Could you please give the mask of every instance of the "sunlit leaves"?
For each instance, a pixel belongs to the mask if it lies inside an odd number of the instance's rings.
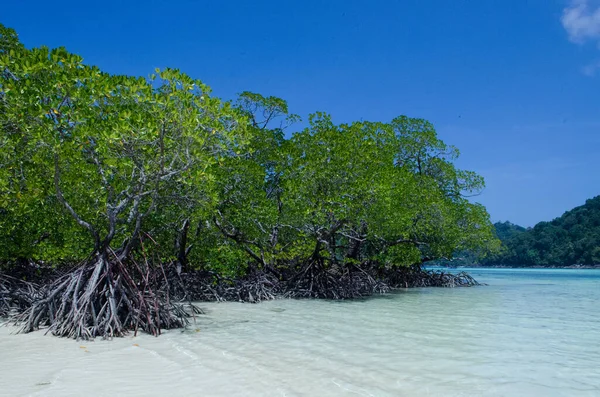
[[[81,258],[101,243],[115,249],[135,245],[138,254],[151,255],[167,260],[173,259],[173,241],[182,222],[190,222],[193,265],[211,267],[223,274],[234,275],[256,266],[277,269],[296,267],[316,258],[332,266],[384,266],[407,265],[495,243],[485,208],[469,201],[466,196],[478,193],[484,186],[483,179],[473,172],[457,169],[454,163],[459,151],[441,141],[429,121],[401,116],[388,123],[358,122],[337,125],[326,113],[311,114],[307,128],[286,139],[283,130],[298,120],[283,99],[244,91],[233,104],[213,96],[208,86],[175,69],[158,69],[148,78],[106,74],[63,48],[23,48],[13,30],[0,27],[0,233],[3,237],[0,261],[19,256],[53,260]]]
[[[118,228],[114,237],[120,243],[134,228],[137,216],[146,216],[149,229],[163,230],[151,222],[164,222],[151,214],[162,206],[181,205],[193,215],[195,206],[203,206],[211,195],[211,166],[232,149],[244,145],[246,140],[243,117],[216,98],[209,97],[210,89],[203,84],[176,70],[168,69],[158,72],[153,79],[111,75],[83,63],[81,58],[61,48],[50,50],[42,47],[28,50],[12,41],[11,30],[0,30],[0,68],[5,70],[0,81],[1,119],[3,132],[0,145],[2,208],[21,220],[25,212],[57,194],[53,181],[56,169],[60,172],[59,185],[64,197],[80,218],[92,225],[101,235],[109,233],[111,212],[123,201],[127,204],[116,213]],[[53,207],[41,208],[37,216],[46,217],[52,213],[65,213],[55,201]],[[48,227],[29,221],[29,227],[36,231]],[[10,227],[11,218],[3,217],[2,228]],[[18,245],[26,246],[26,241],[14,241]]]

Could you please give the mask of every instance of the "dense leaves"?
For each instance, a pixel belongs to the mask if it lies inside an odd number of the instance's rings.
[[[483,264],[492,265],[529,266],[559,266],[582,265],[600,265],[600,196],[585,201],[586,203],[567,212],[560,217],[548,222],[540,222],[532,228],[527,229],[508,223],[495,223],[496,234],[503,243],[502,252],[483,260]]]
[[[497,244],[486,210],[466,197],[484,188],[482,177],[454,166],[459,150],[441,141],[429,121],[401,116],[388,123],[362,121],[337,125],[325,112],[311,115],[306,128],[292,133],[289,129],[299,121],[282,99],[244,91],[233,104],[212,96],[209,87],[174,69],[159,70],[147,78],[106,74],[63,48],[23,48],[13,30],[0,27],[0,223],[0,261],[5,264],[31,260],[58,264],[82,261],[108,271],[127,271],[121,264],[142,261],[150,266],[161,264],[172,265],[181,274],[195,269],[233,279],[264,272],[280,280],[298,280],[324,273],[343,274],[351,280],[353,272],[375,274],[380,271],[446,257],[462,250],[492,251]]]
[[[229,155],[244,139],[244,123],[238,112],[210,95],[208,87],[175,70],[158,71],[148,79],[109,75],[82,63],[82,59],[61,48],[52,50],[41,48],[29,50],[13,45],[9,40],[10,48],[1,51],[0,64],[4,72],[0,85],[3,132],[0,159],[3,165],[1,205],[3,209],[2,234],[10,239],[3,247],[6,260],[15,255],[51,260],[80,258],[86,252],[107,250],[117,239],[119,249],[125,258],[143,238],[142,223],[148,221],[147,231],[156,229],[157,237],[172,221],[156,214],[167,214],[176,205],[175,219],[181,215],[181,209],[186,207],[188,217],[194,216],[211,198],[211,184],[215,177],[208,172],[212,164]],[[42,236],[46,236],[45,245],[40,247]]]

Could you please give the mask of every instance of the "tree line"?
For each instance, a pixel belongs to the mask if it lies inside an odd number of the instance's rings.
[[[481,263],[485,265],[530,266],[554,266],[558,267],[574,265],[600,265],[600,195],[591,199],[587,200],[585,204],[568,211],[561,216],[549,222],[540,222],[532,228],[524,228],[508,222],[494,224],[497,236],[502,242],[502,249],[496,253],[486,258],[482,258]]]
[[[150,332],[171,320],[139,322],[142,315],[157,315],[144,294],[151,284],[148,269],[160,267],[162,273],[186,274],[202,272],[218,279],[237,280],[259,273],[298,286],[306,297],[333,297],[327,292],[342,275],[366,275],[375,281],[382,272],[414,266],[464,250],[486,252],[498,246],[486,208],[467,199],[464,195],[482,190],[485,182],[478,174],[455,167],[458,150],[440,140],[431,122],[402,115],[388,122],[335,123],[327,113],[310,114],[306,128],[291,132],[301,118],[289,112],[286,100],[243,91],[234,102],[215,97],[208,86],[176,69],[157,70],[146,78],[110,74],[84,63],[81,57],[62,48],[25,48],[14,30],[0,26],[0,264],[8,271],[30,262],[75,270],[52,285],[44,304],[32,305],[28,326],[34,328],[46,320],[60,336],[116,335],[136,324]],[[80,317],[60,323],[56,317],[70,311]],[[69,303],[62,313],[57,296]]]

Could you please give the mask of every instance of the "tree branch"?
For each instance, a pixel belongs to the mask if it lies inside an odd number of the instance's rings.
[[[65,199],[63,195],[62,191],[60,187],[60,176],[59,159],[58,154],[55,153],[54,158],[54,181],[57,197],[59,201],[67,210],[80,226],[81,226],[88,230],[94,239],[95,249],[98,250],[100,241],[99,235],[93,226],[87,222],[83,220]]]

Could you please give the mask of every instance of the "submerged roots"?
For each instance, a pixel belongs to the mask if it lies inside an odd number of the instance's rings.
[[[412,266],[410,267],[403,267],[399,268],[385,269],[380,272],[380,277],[385,280],[391,288],[405,288],[428,287],[442,287],[447,288],[476,286],[481,284],[464,271],[457,274],[449,273],[441,271],[430,271],[422,269],[420,266]]]
[[[219,277],[216,273],[206,272],[190,272],[177,277],[177,281],[171,283],[171,295],[180,299],[188,299],[202,301],[239,301],[252,303],[279,298],[305,299],[309,298],[326,299],[351,299],[386,293],[394,289],[422,287],[443,287],[447,288],[475,286],[480,284],[465,272],[455,274],[438,271],[427,271],[418,266],[382,269],[356,266],[335,266],[325,267],[322,263],[314,262],[290,274],[283,274],[279,278],[266,271],[256,270],[243,278],[235,280]]]
[[[29,332],[42,328],[56,336],[89,339],[97,337],[112,338],[140,330],[153,335],[159,335],[163,329],[186,327],[190,317],[201,312],[190,301],[228,301],[257,302],[279,298],[353,299],[387,292],[394,289],[417,287],[464,287],[480,284],[465,272],[455,274],[439,271],[427,271],[418,266],[380,269],[374,266],[326,266],[316,261],[287,274],[279,274],[256,269],[241,279],[224,278],[213,272],[201,271],[179,274],[173,266],[157,267],[130,262],[125,265],[116,255],[96,257],[93,261],[55,277],[44,284],[36,284],[0,274],[0,316],[5,316],[23,332]]]
[[[322,264],[316,262],[308,265],[286,283],[284,296],[291,298],[310,298],[333,299],[349,299],[369,296],[375,293],[384,293],[390,291],[386,283],[376,279],[366,271],[356,266],[344,266],[346,267],[334,266],[326,269]]]

